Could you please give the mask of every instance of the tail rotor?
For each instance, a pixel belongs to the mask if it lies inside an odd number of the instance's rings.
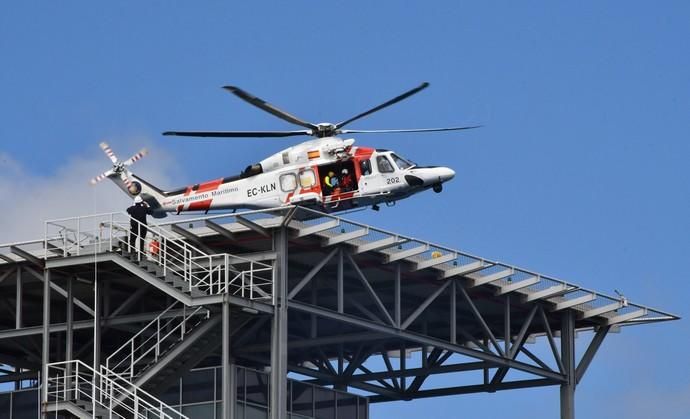
[[[111,169],[91,179],[90,183],[94,185],[106,178],[117,176],[122,180],[130,194],[135,195],[139,193],[141,187],[135,187],[135,186],[130,177],[130,173],[127,168],[131,166],[136,162],[140,160],[148,154],[148,150],[145,148],[135,154],[125,161],[120,161],[107,143],[101,141],[100,147],[112,162],[113,166]]]

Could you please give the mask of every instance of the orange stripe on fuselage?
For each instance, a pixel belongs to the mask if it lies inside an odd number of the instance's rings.
[[[198,201],[190,203],[189,206],[188,210],[190,211],[201,210],[208,210],[211,204],[212,200],[213,199],[207,199],[209,200]]]
[[[223,179],[222,178],[220,179],[214,180],[202,183],[201,183],[196,191],[198,193],[206,192],[216,190],[222,183]]]

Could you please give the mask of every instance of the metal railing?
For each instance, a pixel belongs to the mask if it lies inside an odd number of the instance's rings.
[[[102,367],[103,372],[96,371],[88,365],[78,360],[51,363],[47,365],[48,377],[46,381],[47,389],[47,404],[64,402],[73,403],[78,407],[86,411],[91,410],[91,414],[96,417],[96,412],[100,410],[104,413],[101,417],[109,419],[153,419],[188,419],[186,416],[124,379]]]
[[[182,340],[201,323],[210,317],[210,311],[203,307],[189,308],[179,302],[175,302],[143,328],[107,358],[105,366],[106,370],[131,381],[150,365],[155,363],[175,345]]]
[[[122,213],[107,213],[45,221],[44,247],[55,254],[60,254],[64,257],[104,253],[124,249],[138,261],[143,261],[154,264],[159,269],[162,276],[173,274],[185,282],[185,292],[200,291],[208,295],[229,293],[247,298],[271,301],[273,294],[272,265],[225,253],[208,254],[200,250],[173,232],[157,225],[144,225]],[[145,227],[148,231],[146,235],[140,233]],[[148,244],[145,246],[137,245],[137,242]],[[153,238],[146,243],[147,235]],[[237,266],[245,267],[240,270]]]

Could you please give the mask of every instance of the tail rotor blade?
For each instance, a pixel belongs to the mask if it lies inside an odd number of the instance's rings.
[[[128,189],[132,186],[132,182],[129,178],[128,174],[124,171],[120,173],[120,176],[123,182],[124,182]]]
[[[116,156],[106,142],[101,142],[100,145],[101,148],[109,158],[113,164],[116,164],[118,160]]]
[[[109,170],[97,176],[90,180],[90,182],[93,186],[94,185],[106,178],[114,173],[113,170]]]
[[[142,149],[123,163],[124,166],[131,166],[132,164],[146,156],[148,154],[148,150],[145,148],[143,149]]]

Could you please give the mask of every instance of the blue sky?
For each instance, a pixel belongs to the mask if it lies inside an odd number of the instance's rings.
[[[45,2],[25,1],[0,4],[0,192],[24,226],[40,226],[41,217],[116,210],[126,201],[112,184],[88,189],[87,180],[107,168],[107,161],[96,145],[105,138],[123,158],[145,145],[154,152],[136,167],[166,188],[232,174],[291,143],[279,140],[215,141],[160,137],[160,131],[178,129],[293,129],[286,123],[252,108],[219,88],[233,83],[309,121],[340,121],[427,80],[432,87],[413,98],[354,124],[352,128],[406,128],[480,123],[485,128],[468,132],[430,135],[357,135],[357,143],[392,149],[420,163],[451,166],[458,173],[442,194],[419,195],[378,213],[360,213],[353,217],[372,224],[528,268],[607,293],[619,288],[632,300],[689,317],[690,278],[685,264],[690,254],[690,177],[688,170],[690,119],[690,7],[687,2],[467,2],[449,1],[427,2],[223,2],[124,1],[101,3],[82,1]],[[637,327],[609,337],[576,393],[578,417],[683,418],[690,416],[690,366],[685,355],[690,344],[690,326],[684,320],[667,324]],[[558,415],[558,388],[445,398],[375,406],[372,417],[415,418],[435,412],[446,417],[493,418],[503,411],[517,418],[552,418]],[[36,214],[16,211],[32,206],[49,195],[51,204]],[[10,236],[9,215],[0,226]]]

